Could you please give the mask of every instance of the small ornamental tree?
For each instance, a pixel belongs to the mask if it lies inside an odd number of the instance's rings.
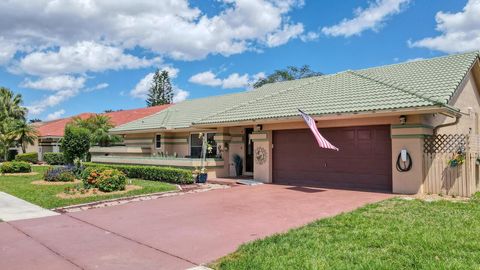
[[[65,128],[64,136],[61,142],[61,148],[63,153],[66,161],[71,164],[76,159],[84,160],[88,153],[90,145],[90,133],[88,129],[71,125],[67,125]]]

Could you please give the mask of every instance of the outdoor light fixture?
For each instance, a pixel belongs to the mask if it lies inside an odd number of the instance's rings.
[[[405,125],[407,121],[407,117],[405,115],[401,115],[399,118],[400,123],[401,125]]]
[[[256,131],[261,131],[263,128],[263,126],[261,125],[256,125],[255,128]]]

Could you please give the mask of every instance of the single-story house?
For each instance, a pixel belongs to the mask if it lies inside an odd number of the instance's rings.
[[[95,114],[96,113],[83,113],[72,117],[64,118],[46,122],[41,122],[35,123],[39,134],[38,138],[34,144],[27,147],[27,152],[38,152],[40,161],[43,157],[43,153],[50,152],[60,152],[60,139],[63,138],[65,126],[75,117],[86,119]],[[143,108],[110,112],[101,114],[110,117],[110,119],[115,126],[122,125],[145,117],[159,112],[169,107],[170,104],[166,105],[162,105]]]
[[[206,133],[212,149],[206,161],[209,177],[232,177],[236,175],[233,158],[237,155],[242,158],[244,175],[251,175],[255,180],[271,183],[308,186],[312,185],[381,190],[397,193],[409,193],[430,192],[443,183],[426,184],[425,179],[431,176],[435,164],[424,161],[428,150],[425,146],[427,138],[444,134],[458,135],[462,138],[476,139],[479,131],[478,116],[480,109],[480,68],[478,51],[460,54],[358,70],[349,70],[333,74],[269,84],[256,89],[238,93],[184,101],[152,115],[114,128],[110,132],[124,137],[125,147],[91,148],[92,161],[108,163],[139,164],[185,167],[200,167],[201,140],[197,134]],[[341,150],[336,151],[319,148],[312,134],[299,114],[298,108],[314,118],[321,134]],[[467,161],[470,179],[449,183],[450,188],[456,185],[463,190],[458,194],[468,196],[478,189],[478,167]],[[452,156],[466,149],[450,149]],[[444,174],[448,174],[447,168],[442,168]]]

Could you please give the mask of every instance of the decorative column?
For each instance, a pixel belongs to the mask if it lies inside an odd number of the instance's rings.
[[[392,153],[392,189],[393,193],[406,194],[414,194],[422,192],[422,186],[424,178],[423,164],[424,162],[424,140],[425,136],[433,135],[433,128],[430,126],[422,124],[406,124],[402,125],[391,125]],[[404,148],[411,157],[412,165],[409,171],[402,172],[397,169],[397,162],[398,156]]]
[[[266,183],[272,183],[272,131],[256,131],[251,134],[250,138],[254,144],[254,180],[259,181]]]

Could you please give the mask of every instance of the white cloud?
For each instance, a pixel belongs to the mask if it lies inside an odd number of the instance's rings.
[[[408,4],[411,0],[377,0],[370,3],[366,9],[358,8],[354,11],[355,17],[351,19],[344,19],[338,24],[331,26],[322,28],[323,33],[330,36],[340,36],[349,37],[355,35],[360,35],[363,31],[370,30],[377,31],[390,16],[401,12]]]
[[[4,64],[11,60],[14,56],[17,50],[17,47],[15,43],[11,41],[5,40],[1,35],[0,38],[0,65]]]
[[[211,71],[206,71],[194,75],[190,77],[189,82],[202,85],[213,86],[220,86],[225,89],[236,88],[242,88],[249,87],[253,83],[259,79],[265,77],[265,74],[262,72],[260,72],[251,76],[246,73],[242,75],[238,73],[233,73],[223,79],[218,78],[216,74]]]
[[[84,86],[85,80],[87,80],[83,77],[75,77],[67,75],[61,75],[59,76],[54,76],[42,78],[35,81],[31,81],[30,79],[26,79],[21,85],[21,86],[29,88],[43,90],[54,91],[55,93],[45,97],[33,103],[27,107],[29,114],[33,115],[37,115],[43,112],[48,108],[53,107],[79,94]]]
[[[311,41],[318,40],[318,38],[321,36],[317,33],[315,32],[311,32],[311,31],[305,34],[300,36],[300,38],[303,42],[307,42]]]
[[[130,95],[136,98],[146,98],[153,79],[154,74],[153,72],[148,74],[138,82],[134,88],[130,91]]]
[[[264,72],[260,72],[255,74],[252,76],[254,82],[255,82],[262,78],[266,78],[266,74]]]
[[[50,121],[58,119],[65,114],[65,110],[64,109],[60,109],[60,110],[54,112],[47,115],[46,120],[46,121]]]
[[[249,84],[250,83],[248,74],[240,75],[237,73],[231,73],[227,78],[223,79],[222,83],[222,87],[225,88],[240,88],[248,86]]]
[[[43,78],[33,81],[29,79],[25,79],[21,84],[22,88],[23,87],[34,89],[44,90],[57,91],[67,89],[78,89],[83,88],[86,79],[83,77],[75,77],[67,75],[61,75],[59,76],[52,76]]]
[[[178,103],[183,101],[187,99],[190,94],[189,92],[178,88],[174,90],[176,91],[175,92],[174,94],[173,101],[174,103]]]
[[[88,92],[92,92],[92,91],[104,89],[108,87],[110,85],[107,83],[100,83],[92,87],[87,88],[83,91]]]
[[[413,42],[409,41],[409,46],[414,47],[422,47],[449,53],[469,51],[480,49],[480,0],[469,0],[461,12],[453,13],[445,12],[441,11],[436,14],[437,30],[442,33],[435,37],[429,37]]]
[[[131,1],[119,0],[86,1],[78,0],[38,0],[34,1],[22,0],[0,1],[0,35],[19,51],[37,52],[40,50],[73,46],[84,41],[125,49],[140,47],[163,56],[189,60],[205,58],[209,54],[231,55],[260,46],[278,46],[297,36],[304,28],[300,23],[290,22],[288,14],[292,9],[304,6],[303,0],[223,0],[224,8],[217,13],[210,15],[191,5],[189,0],[164,1],[160,4],[154,0]],[[101,69],[109,69],[95,66],[94,70]],[[11,58],[11,52],[3,58]]]
[[[276,47],[282,45],[286,43],[291,39],[293,38],[297,38],[302,32],[303,34],[304,29],[303,24],[299,23],[294,25],[288,24],[284,25],[283,29],[280,29],[272,33],[268,34],[266,40],[266,44],[270,47]]]
[[[69,89],[67,90],[63,90],[59,91],[52,95],[48,96],[41,100],[33,103],[32,105],[28,106],[27,107],[29,114],[33,115],[37,115],[43,112],[48,108],[53,107],[75,96],[79,93],[79,89]]]
[[[222,80],[218,79],[215,74],[211,71],[207,71],[196,74],[189,78],[189,82],[191,82],[197,84],[211,86],[218,86],[222,85]]]
[[[88,41],[82,41],[70,46],[61,47],[57,50],[53,50],[34,52],[27,55],[21,59],[14,69],[24,72],[28,74],[44,76],[59,74],[73,74],[84,73],[88,71],[97,72],[103,71],[111,69],[115,70],[124,69],[133,69],[147,67],[160,62],[160,58],[148,59],[144,59],[124,53],[122,49],[104,45]]]
[[[405,62],[414,62],[424,60],[426,59],[422,57],[418,57],[416,58],[407,59]]]

